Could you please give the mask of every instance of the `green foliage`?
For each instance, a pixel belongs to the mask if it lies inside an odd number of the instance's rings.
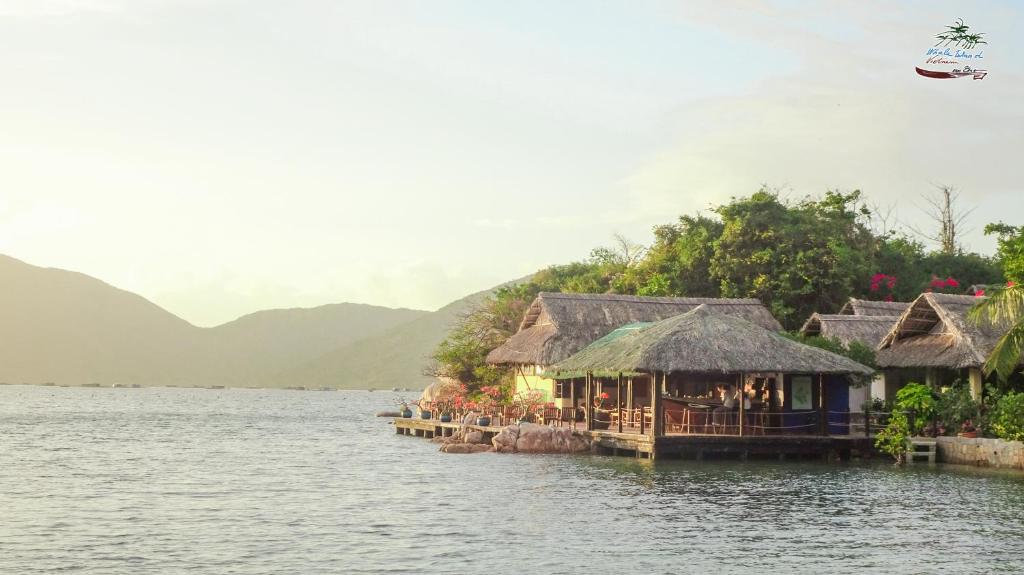
[[[919,383],[910,383],[897,391],[895,405],[896,409],[903,411],[914,410],[915,416],[912,430],[915,434],[920,432],[924,425],[935,417],[936,400],[930,387]]]
[[[892,414],[886,427],[880,430],[876,436],[875,447],[884,453],[891,455],[899,465],[905,461],[906,454],[910,447],[910,432],[907,417],[901,412],[896,411]]]
[[[488,365],[485,360],[488,353],[515,332],[529,303],[516,289],[510,288],[499,292],[498,296],[486,300],[458,321],[454,328],[435,350],[432,356],[435,365],[430,371],[432,375],[449,378],[468,385],[470,391],[476,391],[480,386],[499,385],[509,379],[508,371],[500,367]]]
[[[858,219],[861,214],[856,205],[860,197],[859,190],[848,194],[828,191],[821,200],[806,199],[794,205],[781,201],[777,193],[763,189],[748,198],[735,200],[714,210],[724,221],[723,233],[716,242],[710,269],[713,276],[720,280],[721,295],[727,297],[753,297],[765,302],[784,326],[795,329],[813,311],[837,309],[873,271],[870,258],[874,241],[872,234]]]
[[[993,291],[973,309],[969,312],[969,320],[984,325],[992,325],[1007,329],[997,342],[984,366],[986,374],[996,372],[1001,380],[1006,381],[1017,369],[1024,350],[1024,285],[1019,284]]]
[[[942,390],[935,401],[934,406],[935,417],[941,423],[948,433],[955,433],[965,421],[979,422],[981,415],[981,405],[971,397],[967,383],[961,380]]]
[[[715,242],[720,236],[724,226],[720,221],[704,216],[681,216],[676,224],[659,225],[654,228],[655,243],[648,249],[644,258],[618,278],[613,287],[619,292],[653,296],[682,295],[697,297],[716,297],[720,295],[719,282],[710,275],[710,266],[715,249]]]
[[[986,235],[997,235],[997,250],[996,259],[1002,267],[1006,280],[1018,283],[1024,282],[1024,226],[1015,227],[1001,223],[987,225],[984,230]]]
[[[1001,397],[995,405],[988,417],[988,424],[993,434],[1000,439],[1015,441],[1024,441],[1024,393],[1009,393]]]
[[[849,358],[873,369],[877,369],[874,349],[857,342],[851,342],[850,346],[844,345],[838,338],[826,338],[819,336],[806,337],[796,333],[782,332],[784,336],[795,341]],[[851,376],[852,382],[855,386],[862,386],[870,383],[874,376],[869,374],[868,376]]]

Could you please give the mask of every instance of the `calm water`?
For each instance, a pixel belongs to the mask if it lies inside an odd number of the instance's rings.
[[[97,389],[0,386],[0,574],[71,572],[106,573],[640,573],[972,573],[1024,571],[1024,478],[1018,475],[944,468],[843,465],[636,461],[628,458],[441,454],[426,440],[399,436],[372,412],[391,407],[392,393],[162,389]]]

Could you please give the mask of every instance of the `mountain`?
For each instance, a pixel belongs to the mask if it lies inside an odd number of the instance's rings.
[[[0,376],[0,382],[77,384],[90,383],[136,383],[144,385],[250,385],[268,383],[269,377],[308,363],[340,347],[383,334],[434,315],[430,312],[346,303],[309,308],[261,311],[213,328],[198,328],[140,296],[80,273],[36,266],[0,254]],[[277,378],[278,385],[296,385]]]
[[[37,267],[0,254],[0,342],[0,380],[11,383],[51,381],[65,383],[110,382],[144,382],[152,384],[191,381],[212,367],[212,357],[201,329],[194,326],[141,297],[80,273]]]
[[[430,355],[458,318],[493,292],[498,287],[468,295],[434,312],[374,336],[365,338],[340,347],[296,368],[277,373],[268,380],[268,385],[297,385],[317,387],[324,386],[361,389],[401,387],[422,388],[433,380],[422,373]]]
[[[268,375],[306,363],[332,350],[381,333],[432,314],[423,310],[396,309],[361,304],[341,303],[309,308],[279,309],[260,311],[210,329],[216,341],[223,359],[230,372],[223,375],[224,380],[234,384],[259,385],[267,381]],[[281,386],[298,385],[282,381]]]

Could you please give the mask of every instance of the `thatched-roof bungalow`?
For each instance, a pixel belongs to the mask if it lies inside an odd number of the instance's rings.
[[[910,304],[910,302],[899,302],[877,301],[858,299],[851,297],[842,307],[838,313],[842,315],[869,316],[898,316],[904,312]]]
[[[805,336],[818,336],[826,338],[833,338],[848,346],[853,342],[858,342],[874,350],[897,321],[899,316],[825,314],[813,313],[801,328],[800,333]]]
[[[648,297],[608,294],[544,293],[539,294],[528,309],[517,332],[502,345],[488,353],[487,363],[514,366],[516,370],[517,391],[529,389],[541,390],[559,407],[567,407],[573,393],[572,384],[556,385],[555,381],[540,375],[546,367],[563,360],[623,325],[640,322],[654,322],[688,312],[704,304],[723,314],[744,318],[769,330],[781,331],[782,327],[761,302],[755,299],[739,299]],[[578,381],[576,391],[583,391]]]
[[[876,356],[879,366],[885,369],[887,389],[897,389],[910,380],[925,381],[934,386],[947,385],[957,378],[968,379],[973,397],[981,397],[983,382],[982,367],[998,340],[1005,333],[1006,328],[975,325],[967,319],[967,314],[981,298],[973,296],[932,293],[924,293],[916,299],[900,317],[878,346]]]
[[[614,379],[617,401],[613,403],[622,422],[622,383],[625,376],[646,375],[651,386],[652,423],[655,437],[666,432],[665,419],[684,433],[715,431],[718,425],[711,416],[725,407],[715,397],[715,388],[731,384],[757,411],[744,414],[746,401],[738,401],[739,410],[733,427],[742,435],[745,429],[767,431],[825,432],[826,411],[847,412],[848,375],[869,376],[874,370],[845,357],[786,338],[775,331],[742,318],[722,313],[713,306],[702,305],[684,314],[653,323],[627,326],[593,343],[574,355],[552,365],[546,373],[559,380],[586,376],[585,406],[593,405],[597,378]],[[777,375],[782,375],[782,387],[777,385]],[[846,433],[845,427],[833,432]]]

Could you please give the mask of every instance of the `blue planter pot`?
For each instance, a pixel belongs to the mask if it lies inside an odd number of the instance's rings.
[[[442,414],[439,418],[441,422],[446,423],[451,422],[453,417],[449,414]]]
[[[421,411],[420,415],[422,419],[427,420],[431,419],[432,415],[433,414],[429,411]]]
[[[407,409],[401,412],[401,416],[404,418],[412,418],[413,414],[411,410]]]
[[[477,425],[482,426],[489,426],[491,422],[491,418],[488,416],[482,416],[477,418]]]

